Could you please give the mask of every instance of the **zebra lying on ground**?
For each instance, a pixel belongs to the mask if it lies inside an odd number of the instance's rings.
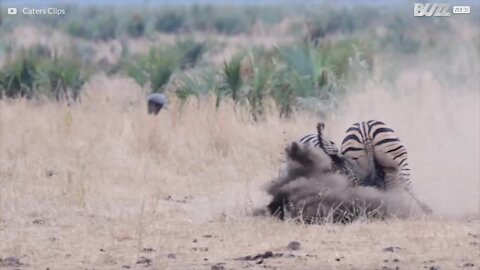
[[[267,188],[267,192],[274,197],[265,209],[257,209],[253,214],[260,215],[270,214],[283,220],[288,218],[310,224],[315,223],[333,222],[348,223],[363,217],[369,219],[376,218],[382,219],[390,217],[403,218],[422,214],[420,206],[403,192],[383,192],[374,187],[364,186],[352,186],[350,179],[332,168],[332,161],[326,153],[320,148],[294,142],[286,148],[287,159],[285,173],[276,178]]]
[[[404,191],[420,206],[424,213],[428,214],[432,213],[431,209],[423,203],[419,201],[413,193],[411,186],[410,173],[408,166],[406,149],[395,134],[393,130],[386,126],[383,122],[371,120],[366,122],[354,123],[346,132],[346,136],[342,143],[342,151],[340,152],[334,142],[328,139],[324,135],[324,123],[318,123],[317,128],[317,134],[312,134],[304,136],[299,142],[304,145],[323,150],[330,158],[332,171],[339,173],[347,177],[353,187],[359,186],[368,187],[373,187],[385,191]],[[281,195],[274,195],[270,210],[271,213],[275,212],[280,199],[285,200]],[[285,173],[282,177],[288,177]]]

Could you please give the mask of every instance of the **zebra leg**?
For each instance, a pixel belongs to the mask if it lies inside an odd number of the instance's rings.
[[[432,209],[424,203],[417,198],[412,189],[409,179],[405,179],[401,174],[401,169],[384,168],[385,175],[384,179],[385,179],[386,190],[390,191],[393,190],[404,190],[410,197],[420,208],[424,214],[429,215],[433,213]]]
[[[407,192],[410,196],[417,204],[423,212],[425,215],[429,215],[433,214],[433,210],[426,204],[418,199],[415,194],[414,194],[412,190],[408,189]]]

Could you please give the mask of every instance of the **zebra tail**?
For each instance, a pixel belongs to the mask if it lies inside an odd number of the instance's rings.
[[[376,186],[377,184],[375,180],[376,178],[377,172],[376,172],[374,156],[373,147],[372,141],[369,139],[365,139],[363,142],[365,146],[365,149],[367,153],[369,172],[365,180],[366,182],[365,184],[368,186]]]

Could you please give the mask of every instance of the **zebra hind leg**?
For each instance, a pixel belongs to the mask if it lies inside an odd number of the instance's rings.
[[[433,214],[433,210],[425,203],[419,200],[414,193],[410,190],[407,191],[407,192],[410,196],[420,208],[423,212],[425,215],[429,215]]]

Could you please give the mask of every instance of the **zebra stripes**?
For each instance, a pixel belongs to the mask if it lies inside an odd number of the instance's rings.
[[[391,190],[401,188],[408,190],[411,188],[410,171],[408,161],[408,155],[405,147],[398,138],[393,129],[389,128],[386,124],[380,121],[372,120],[368,121],[355,123],[346,130],[346,135],[341,145],[341,155],[354,160],[361,168],[368,168],[368,172],[375,172],[369,176],[363,175],[368,185],[375,185],[382,189]],[[378,181],[379,178],[383,178],[383,181]]]
[[[334,142],[323,138],[320,141],[318,134],[309,134],[300,139],[300,143],[308,145],[315,147],[321,148],[330,156],[339,154],[339,149]]]
[[[333,168],[338,170],[349,177],[353,181],[354,185],[375,186],[381,189],[391,190],[401,187],[408,190],[411,186],[410,171],[407,158],[408,156],[405,146],[400,142],[393,129],[389,128],[386,124],[380,121],[371,120],[369,121],[355,123],[346,130],[346,135],[341,144],[341,152],[332,140],[326,138],[323,133],[325,125],[322,123],[318,123],[317,128],[317,134],[309,134],[299,139],[300,143],[323,149],[332,159]]]
[[[341,159],[339,149],[334,142],[326,138],[323,131],[325,127],[325,123],[317,123],[317,134],[310,134],[305,136],[299,140],[300,143],[323,149],[326,154],[332,159],[332,166],[337,169],[339,169],[339,165],[344,163]]]
[[[347,129],[345,137],[342,142],[340,152],[333,141],[326,139],[323,134],[324,124],[318,122],[317,129],[317,134],[309,134],[300,139],[300,143],[323,149],[332,158],[332,169],[337,172],[344,175],[351,180],[352,185],[373,186],[383,190],[405,190],[418,204],[426,214],[431,214],[432,210],[424,203],[419,200],[413,192],[410,176],[410,170],[408,162],[408,155],[405,147],[395,133],[393,129],[389,128],[385,123],[375,120],[355,123]]]
[[[325,124],[321,122],[317,124],[317,134],[309,134],[301,138],[299,142],[305,145],[308,145],[312,147],[321,148],[332,160],[332,169],[348,177],[351,181],[353,185],[365,185],[364,180],[365,176],[368,172],[357,164],[355,160],[346,158],[341,155],[339,149],[335,143],[331,140],[326,138],[323,131],[325,126]]]

